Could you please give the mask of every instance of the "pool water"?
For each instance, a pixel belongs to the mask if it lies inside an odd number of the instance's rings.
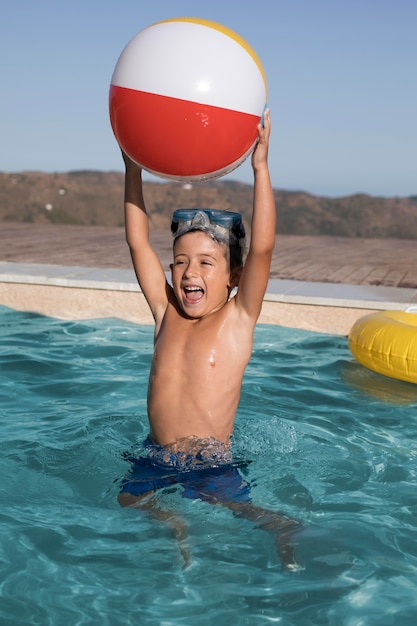
[[[304,569],[296,573],[283,572],[270,534],[220,506],[182,498],[178,488],[157,493],[158,505],[185,521],[191,566],[184,569],[178,544],[169,526],[153,519],[144,511],[119,507],[117,498],[120,482],[128,470],[127,454],[135,454],[147,433],[145,398],[154,329],[117,320],[63,321],[0,307],[0,440],[1,514],[0,573],[0,624],[48,625],[259,626],[277,623],[287,625],[414,625],[417,614],[417,386],[388,379],[364,370],[350,355],[346,338],[271,326],[260,326],[256,329],[253,358],[246,373],[233,444],[236,456],[251,461],[246,470],[254,504],[298,519],[303,525],[296,538],[296,555]]]

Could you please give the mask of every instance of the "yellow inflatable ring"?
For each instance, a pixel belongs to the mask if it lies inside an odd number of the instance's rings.
[[[405,311],[383,311],[367,315],[361,318],[353,325],[348,338],[350,350],[355,358],[364,366],[374,371],[389,377],[410,382],[417,383],[417,313],[415,307]]]

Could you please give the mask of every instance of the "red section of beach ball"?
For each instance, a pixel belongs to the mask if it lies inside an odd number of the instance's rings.
[[[117,141],[125,152],[145,169],[161,177],[185,181],[204,180],[224,175],[240,165],[251,152],[257,140],[257,129],[266,101],[266,82],[262,67],[253,50],[235,33],[215,23],[189,19],[182,19],[158,23],[138,33],[124,49],[115,68],[110,87],[109,104],[111,125]]]

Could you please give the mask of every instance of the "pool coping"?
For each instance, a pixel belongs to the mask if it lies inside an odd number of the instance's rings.
[[[73,311],[68,304],[64,307],[69,317],[89,317],[106,316],[102,306],[97,306],[100,292],[113,293],[113,304],[109,309],[109,315],[151,324],[153,320],[143,312],[143,305],[138,307],[137,294],[141,294],[133,269],[100,268],[28,263],[0,262],[0,303],[21,310],[31,310],[61,317],[66,316],[59,303],[63,298],[63,290],[71,291],[69,300],[80,300]],[[417,306],[417,289],[340,283],[314,282],[270,278],[260,322],[280,324],[322,331],[322,325],[327,326],[329,332],[347,334],[350,324],[357,318],[374,310],[405,310],[411,306]],[[338,318],[345,317],[345,322],[335,326],[331,316],[336,312]],[[320,310],[319,329],[311,316],[316,317]],[[126,310],[127,300],[136,313]],[[326,313],[329,321],[323,324]],[[91,295],[86,299],[86,289]],[[41,299],[48,300],[47,306]],[[116,305],[119,296],[120,306]],[[137,299],[131,301],[132,295]]]

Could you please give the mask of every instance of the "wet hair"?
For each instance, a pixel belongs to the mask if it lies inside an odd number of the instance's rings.
[[[171,227],[171,231],[174,238],[174,242],[181,236],[186,233],[196,231],[204,232],[210,236],[213,240],[220,244],[228,247],[229,251],[229,263],[231,271],[235,269],[243,266],[246,253],[246,235],[245,230],[240,213],[213,209],[179,209],[173,212]]]

